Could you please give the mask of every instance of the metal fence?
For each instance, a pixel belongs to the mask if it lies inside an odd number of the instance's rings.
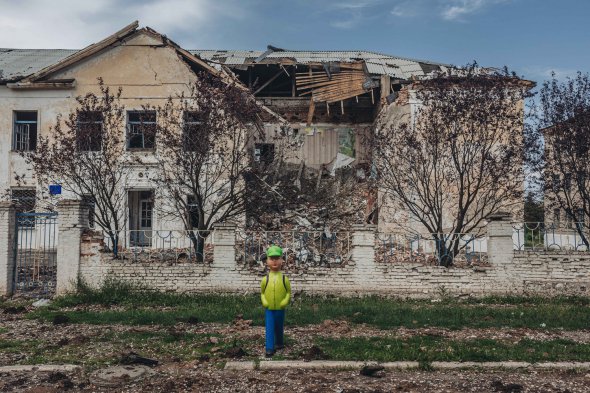
[[[183,230],[127,230],[116,232],[103,231],[104,241],[103,251],[112,253],[115,258],[134,261],[147,261],[176,263],[191,262],[200,262],[211,263],[213,259],[213,231]]]
[[[474,264],[487,263],[487,237],[483,235],[465,234],[414,234],[392,233],[378,233],[376,237],[375,257],[377,262],[394,264],[403,263],[422,263],[426,265],[443,265],[450,260],[454,266],[469,266]],[[458,251],[454,252],[451,248],[454,241],[458,241]]]
[[[513,235],[514,249],[518,251],[580,251],[589,252],[588,243],[590,239],[590,233],[583,223],[574,223],[570,225],[564,225],[557,223],[525,222],[513,224],[514,233]]]
[[[34,295],[54,294],[57,274],[57,265],[56,261],[57,253],[57,238],[58,234],[57,221],[57,213],[16,213],[16,237],[14,246],[15,250],[15,288],[17,292]]]
[[[236,242],[236,251],[238,262],[251,266],[264,264],[265,252],[270,245],[277,245],[283,248],[286,267],[307,267],[314,266],[335,267],[342,266],[351,259],[351,232],[310,231],[237,231]]]

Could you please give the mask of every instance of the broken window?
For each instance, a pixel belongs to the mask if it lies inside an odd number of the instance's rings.
[[[87,112],[79,112],[77,118],[77,131],[76,129],[77,146],[80,151],[100,151],[102,147],[103,130],[102,126],[103,118],[101,112],[89,111]]]
[[[15,151],[32,151],[36,149],[37,135],[37,111],[14,111],[13,138],[12,149]]]
[[[155,149],[156,118],[156,111],[128,111],[127,138],[127,149]]]
[[[89,210],[88,217],[89,227],[91,228],[95,228],[95,205],[96,207],[94,196],[89,194],[87,195],[83,195],[82,198],[82,202],[84,203],[88,206]]]
[[[196,112],[184,112],[183,135],[183,143],[185,151],[194,152],[198,151],[198,146],[203,143],[202,139],[201,130],[203,123],[200,113]]]
[[[354,129],[350,128],[342,128],[338,130],[338,136],[339,152],[355,159],[355,138]]]
[[[274,159],[274,151],[275,145],[271,143],[256,143],[254,151],[254,160],[257,162],[267,163],[271,163]]]

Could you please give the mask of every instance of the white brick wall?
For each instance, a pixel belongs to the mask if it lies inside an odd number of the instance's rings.
[[[15,213],[14,206],[8,202],[0,202],[0,296],[8,296],[12,295],[14,288],[14,258],[15,230]]]
[[[495,294],[585,294],[590,285],[590,253],[535,253],[531,252],[517,253],[509,252],[513,262],[482,268],[448,268],[415,264],[378,264],[373,260],[372,228],[357,228],[353,237],[353,262],[339,268],[310,268],[304,273],[287,272],[292,283],[293,290],[313,294],[338,294],[345,295],[378,294],[406,297],[432,297],[444,293],[479,296]],[[100,253],[100,238],[84,235],[79,275],[88,283],[97,287],[106,276],[140,284],[149,288],[165,291],[192,292],[232,292],[236,293],[257,292],[263,273],[256,274],[235,262],[235,249],[231,243],[235,236],[235,227],[218,227],[215,239],[214,263],[210,266],[198,264],[179,264],[135,262],[115,260],[107,253]]]
[[[303,272],[287,272],[292,282],[293,290],[313,294],[339,294],[343,295],[378,294],[406,297],[432,297],[444,293],[479,296],[495,294],[587,294],[590,287],[590,252],[513,252],[512,229],[504,216],[488,225],[490,267],[448,268],[410,263],[389,264],[375,262],[375,228],[371,226],[355,226],[352,238],[352,260],[338,268],[312,267]],[[63,201],[59,206],[59,232],[57,293],[63,293],[74,289],[79,278],[92,286],[99,286],[108,277],[131,282],[156,290],[184,292],[232,292],[236,293],[257,292],[264,272],[255,273],[236,261],[236,224],[217,225],[214,234],[214,261],[212,265],[188,263],[175,264],[151,262],[137,262],[113,259],[111,254],[102,252],[102,235],[87,230],[87,210],[77,201]],[[13,277],[14,211],[9,204],[0,202],[0,295],[8,295],[12,290]]]
[[[81,201],[75,200],[63,200],[58,203],[59,223],[59,241],[57,249],[57,271],[56,294],[63,294],[75,290],[78,282],[81,253],[81,234],[88,226],[88,211]]]

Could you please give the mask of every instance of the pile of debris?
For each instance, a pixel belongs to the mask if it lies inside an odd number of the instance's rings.
[[[374,204],[376,192],[371,189],[366,167],[358,166],[343,167],[333,170],[327,167],[318,170],[300,165],[286,164],[277,175],[270,174],[262,177],[254,176],[249,183],[251,199],[247,211],[247,229],[267,231],[325,231],[330,232],[347,230],[354,224],[360,224],[374,221],[376,213]]]

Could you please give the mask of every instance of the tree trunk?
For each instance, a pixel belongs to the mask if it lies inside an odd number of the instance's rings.
[[[586,250],[590,250],[590,247],[589,240],[584,232],[584,228],[585,229],[583,224],[579,222],[577,222],[576,225],[576,230],[580,236],[582,242],[586,248]],[[576,249],[578,248],[576,243]]]
[[[205,241],[210,232],[203,231],[199,230],[195,231],[190,229],[189,233],[189,237],[191,241],[195,255],[195,259],[197,263],[201,263],[205,261]]]
[[[455,241],[454,236],[456,235],[451,235],[452,239],[448,245],[447,242],[449,239],[445,238],[444,234],[433,234],[436,246],[436,255],[440,266],[449,267],[453,265],[454,256],[455,248]]]

